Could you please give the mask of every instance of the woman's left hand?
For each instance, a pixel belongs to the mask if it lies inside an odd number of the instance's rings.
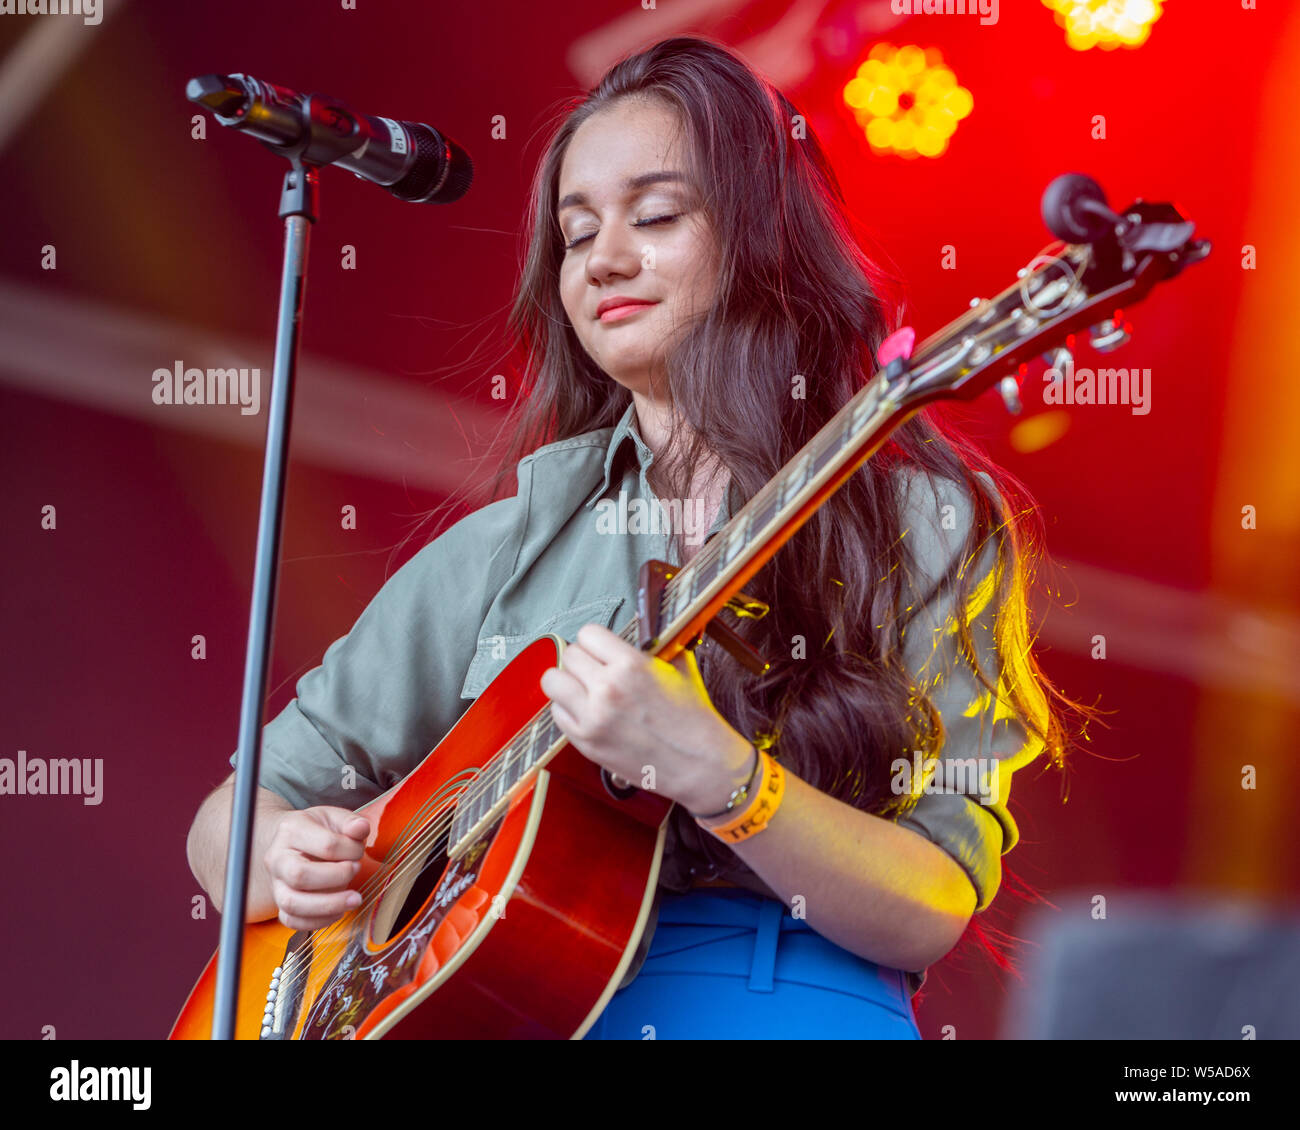
[[[733,790],[747,782],[754,763],[754,747],[718,713],[709,699],[692,652],[686,650],[670,664],[646,654],[604,627],[590,623],[579,630],[575,642],[565,647],[560,667],[546,670],[540,687],[551,700],[554,722],[581,754],[632,784],[664,795],[696,814],[711,814],[724,808]]]

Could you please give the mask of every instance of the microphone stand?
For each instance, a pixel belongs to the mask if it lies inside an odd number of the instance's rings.
[[[346,154],[348,142],[322,120],[315,95],[307,100],[303,135],[291,146],[266,146],[292,162],[282,185],[279,215],[284,221],[284,249],[272,384],[270,398],[251,605],[234,782],[216,981],[212,1039],[234,1039],[253,828],[260,768],[262,725],[281,538],[288,441],[301,325],[310,224],[316,221],[319,205],[319,166]]]

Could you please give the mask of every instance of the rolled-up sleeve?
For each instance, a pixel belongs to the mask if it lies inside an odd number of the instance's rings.
[[[1020,835],[1007,806],[1012,775],[1043,751],[1043,741],[1029,733],[1012,711],[1007,691],[1014,682],[1041,722],[1045,703],[1022,654],[1011,654],[1005,667],[998,662],[994,633],[996,615],[996,545],[991,538],[976,559],[965,567],[973,572],[967,611],[972,642],[985,675],[999,688],[996,698],[979,681],[959,642],[955,583],[941,588],[929,602],[922,605],[903,632],[903,660],[917,687],[929,697],[943,720],[944,740],[935,762],[913,757],[911,774],[902,774],[918,797],[914,808],[896,821],[946,850],[968,875],[977,894],[976,911],[985,909],[997,894],[1001,879],[1001,856],[1013,849]],[[914,476],[904,491],[903,524],[912,562],[911,592],[920,601],[961,551],[972,523],[971,501],[963,488],[949,480]],[[1003,628],[1015,648],[1024,635],[1016,628],[1024,616],[1023,594],[1015,590],[1001,614],[1013,620]],[[981,475],[992,494],[992,481]]]
[[[462,519],[416,554],[383,584],[347,634],[329,645],[320,664],[299,679],[295,698],[264,727],[259,783],[298,808],[327,804],[355,809],[378,796],[410,772],[445,735],[468,704],[460,694],[488,603],[511,569],[518,547],[523,501],[514,497],[495,502]]]

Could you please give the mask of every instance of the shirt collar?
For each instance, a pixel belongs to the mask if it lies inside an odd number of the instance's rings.
[[[597,490],[590,496],[585,505],[589,510],[605,494],[613,479],[617,460],[630,444],[643,471],[653,463],[653,454],[639,434],[636,423],[635,401],[628,405],[624,414],[613,430],[605,454],[603,468],[603,478]]]

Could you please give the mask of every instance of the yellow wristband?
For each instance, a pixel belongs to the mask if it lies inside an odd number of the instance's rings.
[[[780,765],[776,763],[766,751],[758,750],[761,763],[761,778],[745,809],[724,824],[710,825],[701,818],[696,818],[697,823],[722,841],[728,843],[737,843],[763,830],[771,820],[783,798],[785,787],[785,775]]]

